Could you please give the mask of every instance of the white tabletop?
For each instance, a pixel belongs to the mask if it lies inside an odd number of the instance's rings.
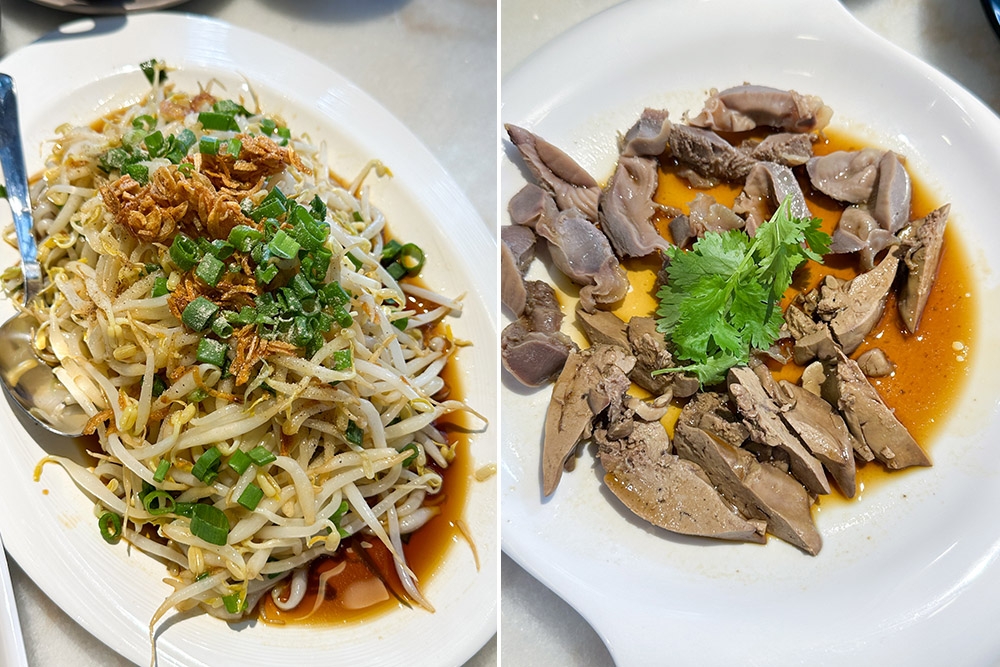
[[[1000,112],[1000,41],[989,27],[979,2],[947,0],[841,0],[846,8],[871,29],[955,79],[996,111]],[[501,660],[504,664],[528,667],[541,664],[546,667],[579,666],[605,667],[615,664],[598,636],[578,613],[504,554],[501,573]],[[501,77],[507,76],[539,47],[574,25],[616,4],[621,0],[501,0]]]
[[[268,2],[264,0],[193,0],[169,10],[212,16],[285,42],[351,79],[403,122],[426,145],[458,183],[490,230],[495,230],[497,217],[495,148],[496,132],[497,11],[495,3],[482,0],[368,0],[361,2],[298,0],[291,2]],[[73,667],[107,667],[130,664],[85,631],[57,607],[34,584],[14,562],[9,563],[31,667],[63,666],[72,661]],[[3,0],[0,10],[0,56],[6,55],[79,16],[16,0]],[[475,667],[498,664],[496,636],[466,664]]]

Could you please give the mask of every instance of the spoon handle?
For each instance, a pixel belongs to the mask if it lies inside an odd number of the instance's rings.
[[[0,168],[3,172],[8,201],[11,207],[22,264],[24,280],[24,304],[28,303],[40,290],[42,282],[41,269],[37,259],[37,246],[33,231],[33,221],[30,204],[26,169],[20,130],[14,81],[9,75],[0,73]]]

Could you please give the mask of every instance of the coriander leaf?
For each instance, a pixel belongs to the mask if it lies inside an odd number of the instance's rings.
[[[747,363],[752,349],[766,349],[777,339],[783,322],[782,314],[776,305],[791,284],[794,271],[808,259],[820,262],[829,247],[830,237],[819,230],[820,221],[815,218],[794,218],[791,212],[791,200],[789,196],[780,205],[772,218],[761,225],[753,239],[738,229],[723,233],[709,232],[687,252],[675,247],[669,250],[668,282],[656,293],[659,300],[657,328],[672,342],[676,358],[693,364],[658,372],[693,372],[703,385],[721,382],[730,367]]]

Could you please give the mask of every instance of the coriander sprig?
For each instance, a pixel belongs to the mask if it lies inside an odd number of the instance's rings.
[[[730,367],[747,363],[752,349],[766,349],[777,339],[783,322],[782,312],[774,307],[791,284],[793,271],[808,259],[820,262],[829,248],[830,237],[819,230],[820,219],[792,217],[789,196],[780,205],[772,218],[761,225],[753,239],[739,229],[723,233],[709,232],[687,251],[675,247],[668,250],[668,281],[658,292],[657,327],[673,344],[676,358],[693,363],[686,366],[660,370],[655,373],[683,371],[694,373],[704,386],[720,382]]]

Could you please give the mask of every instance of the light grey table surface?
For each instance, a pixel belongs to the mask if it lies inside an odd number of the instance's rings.
[[[948,75],[975,94],[994,110],[1000,112],[1000,42],[990,28],[978,0],[842,0],[845,7],[868,27]],[[609,666],[614,664],[598,635],[577,612],[504,554],[501,572],[501,663],[518,667]],[[538,48],[580,22],[616,4],[620,0],[503,0],[501,8],[501,36],[500,57],[501,81],[520,65]],[[807,11],[808,3],[802,3],[803,11]]]
[[[497,218],[495,145],[496,139],[497,7],[495,0],[324,0],[193,0],[167,10],[211,16],[282,41],[339,72],[362,88],[404,123],[426,145],[457,182],[490,230],[495,231]],[[13,561],[9,559],[29,663],[33,667],[73,665],[77,667],[108,667],[131,664],[88,633],[47,598]],[[0,7],[0,56],[6,55],[79,16],[20,0],[2,0]],[[467,667],[481,667],[498,664],[496,636],[467,663]]]

